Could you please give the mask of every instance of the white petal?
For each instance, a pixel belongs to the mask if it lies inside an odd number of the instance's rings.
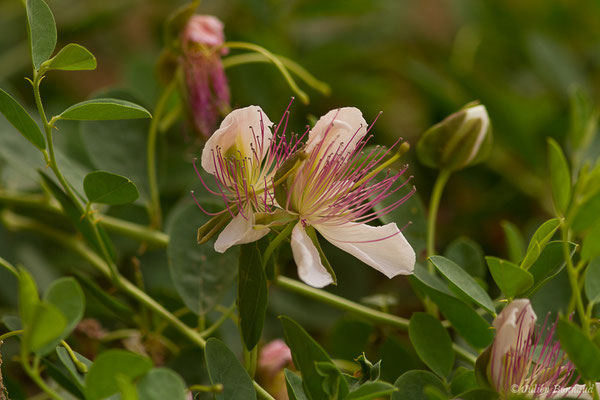
[[[315,227],[329,242],[352,255],[390,278],[400,274],[405,275],[413,272],[415,261],[415,252],[411,246],[399,230],[395,223],[375,227],[364,224],[352,223],[347,223],[342,225],[315,225]]]
[[[213,152],[218,146],[221,152],[224,156],[229,152],[235,150],[241,152],[243,157],[252,157],[251,143],[254,146],[255,141],[254,136],[258,136],[260,141],[264,143],[264,150],[269,146],[272,137],[272,133],[270,128],[273,124],[259,106],[250,106],[243,108],[234,110],[225,117],[220,126],[211,136],[207,141],[202,152],[201,165],[208,173],[215,174],[215,169],[213,157]],[[264,151],[259,155],[265,156],[267,151]]]
[[[489,117],[486,109],[484,105],[476,105],[478,106],[471,107],[466,110],[465,121],[472,119],[479,119],[481,122],[480,130],[478,134],[477,138],[474,144],[473,149],[466,162],[467,163],[471,161],[477,154],[482,143],[487,133],[490,123]]]
[[[306,233],[304,228],[299,221],[292,231],[291,240],[291,246],[294,259],[297,265],[299,277],[306,283],[311,286],[319,288],[323,287],[333,282],[333,280],[331,276],[322,264],[318,250]]]
[[[269,230],[268,228],[257,230],[253,228],[254,222],[254,214],[250,215],[246,214],[246,218],[239,213],[222,231],[215,242],[214,247],[217,252],[224,253],[229,248],[234,245],[248,243],[256,241],[268,234]]]
[[[345,149],[347,144],[347,151],[352,151],[356,145],[366,134],[367,128],[367,124],[359,109],[352,107],[339,108],[341,109],[332,110],[320,118],[310,132],[306,144],[306,152],[310,152],[317,147],[320,153],[329,152],[336,152],[343,141]]]
[[[512,349],[524,348],[525,343],[533,332],[537,318],[528,299],[518,299],[513,301],[508,305],[502,311],[493,321],[493,325],[496,329],[496,334],[492,348],[491,363],[492,384],[502,386],[504,372],[503,363],[504,356]]]

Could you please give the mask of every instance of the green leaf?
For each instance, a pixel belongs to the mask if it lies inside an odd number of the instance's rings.
[[[75,279],[70,277],[64,277],[53,282],[47,289],[44,295],[44,301],[57,307],[66,318],[67,324],[63,333],[59,338],[62,339],[68,337],[84,315],[85,307],[85,299],[83,291]]]
[[[394,386],[386,382],[377,381],[379,382],[368,382],[362,385],[355,390],[349,393],[343,400],[365,400],[378,399],[382,397],[387,396],[391,394],[397,390]]]
[[[428,400],[425,390],[426,387],[432,386],[445,393],[446,391],[444,384],[437,376],[427,371],[413,370],[405,373],[397,379],[394,385],[398,390],[391,395],[391,400]]]
[[[593,226],[600,221],[600,190],[596,193],[586,198],[578,209],[573,219],[572,226],[573,230],[578,233],[583,231]]]
[[[600,302],[600,257],[599,257],[592,260],[589,264],[586,270],[585,279],[585,292],[588,299],[591,303],[596,303]]]
[[[179,38],[181,32],[184,28],[187,22],[196,11],[200,3],[200,0],[196,0],[181,6],[168,16],[165,24],[164,35],[165,43],[169,46],[171,46],[173,41]]]
[[[88,199],[92,203],[99,203],[113,205],[120,205],[134,202],[140,196],[137,188],[133,182],[127,178],[113,173],[101,171],[96,171],[88,174],[84,179],[84,190]]]
[[[135,314],[134,310],[129,306],[106,292],[106,290],[101,287],[92,280],[86,277],[81,273],[75,271],[78,280],[81,284],[88,294],[90,294],[103,306],[108,310],[125,320],[130,320]]]
[[[558,275],[564,268],[566,264],[564,257],[562,241],[554,241],[548,243],[538,258],[533,264],[528,271],[532,276],[534,280],[534,284],[527,292],[525,297],[529,297],[535,293],[549,281]],[[576,244],[568,242],[569,250],[571,257],[573,256],[576,249]]]
[[[217,304],[236,278],[239,249],[237,246],[222,254],[217,253],[214,249],[215,238],[199,246],[196,240],[197,229],[209,219],[193,202],[186,202],[175,208],[170,216],[167,229],[170,239],[167,251],[169,269],[176,289],[186,306],[196,314],[205,315]],[[210,212],[221,210],[223,206],[216,203],[203,202],[202,206]]]
[[[496,257],[487,256],[486,260],[491,273],[494,280],[507,298],[512,298],[519,294],[524,292],[534,285],[534,279],[532,274],[513,263]]]
[[[464,400],[495,400],[499,399],[499,394],[494,390],[479,388],[475,388],[460,394],[457,399]],[[514,400],[519,400],[516,398],[510,397]]]
[[[19,267],[19,314],[22,323],[25,327],[27,322],[32,320],[35,311],[35,307],[40,301],[37,286],[32,276],[25,268]]]
[[[135,385],[133,383],[131,378],[122,374],[116,376],[117,385],[119,389],[120,400],[139,400],[138,397]]]
[[[543,223],[536,231],[530,241],[524,258],[520,265],[520,268],[527,270],[536,260],[547,243],[552,237],[560,225],[560,220],[556,219],[551,219]]]
[[[600,223],[598,223],[588,231],[585,235],[583,239],[581,251],[581,260],[590,260],[599,256],[600,256],[600,245],[598,245],[600,242]]]
[[[288,369],[284,369],[284,372],[286,381],[287,393],[290,400],[308,400],[308,398],[304,392],[302,385],[302,381],[301,377],[296,374]]]
[[[315,367],[319,375],[321,375],[323,378],[322,388],[328,399],[333,399],[344,398],[341,394],[341,384],[344,379],[340,370],[331,362],[315,362]],[[347,394],[347,388],[346,391]]]
[[[514,263],[519,263],[523,259],[525,252],[525,244],[522,234],[516,226],[510,222],[505,220],[506,221],[502,221],[501,225],[504,231],[509,259],[511,261]]]
[[[260,339],[265,318],[268,302],[268,292],[266,276],[262,266],[261,255],[257,243],[249,243],[241,246],[239,262],[238,293],[238,305],[240,320],[240,328],[245,345],[247,349],[253,349]]]
[[[224,343],[215,338],[211,338],[206,342],[205,357],[211,383],[214,385],[219,383],[224,386],[223,392],[214,394],[217,400],[234,400],[241,399],[256,400],[256,394],[252,380],[237,358]]]
[[[597,108],[594,104],[589,94],[580,87],[575,87],[569,92],[570,108],[570,128],[568,134],[569,141],[575,150],[586,149],[593,140],[596,133],[599,113]]]
[[[47,175],[44,172],[38,171],[46,188],[47,188],[60,204],[65,214],[71,221],[74,226],[93,247],[101,254],[102,250],[101,245],[94,233],[94,227],[88,218],[82,218],[82,214],[68,195]],[[116,254],[107,234],[102,227],[96,224],[95,229],[98,229],[103,244],[114,261],[116,258]]]
[[[64,47],[52,58],[42,64],[42,69],[55,70],[65,70],[69,71],[82,70],[92,70],[96,69],[97,65],[94,55],[81,45],[70,43]]]
[[[38,70],[43,62],[47,60],[52,54],[56,45],[57,37],[57,32],[54,17],[48,5],[42,0],[27,0],[26,4],[30,42],[30,50],[34,67]]]
[[[451,392],[455,395],[466,392],[466,391],[477,388],[478,386],[474,370],[471,370],[464,367],[458,367],[454,373],[453,378],[451,382]]]
[[[109,350],[100,354],[96,359],[90,368],[88,373],[85,378],[85,391],[87,400],[101,400],[113,395],[119,391],[118,376],[121,375],[132,380],[137,378],[147,373],[153,366],[151,360],[138,354],[122,350]]]
[[[68,108],[58,116],[59,119],[70,120],[109,120],[136,119],[151,118],[151,114],[144,108],[136,104],[123,100],[107,98],[99,98],[78,103]]]
[[[286,342],[290,348],[294,364],[301,372],[305,391],[312,400],[328,399],[323,390],[323,384],[324,378],[317,370],[314,362],[325,362],[332,363],[331,359],[319,344],[297,323],[288,317],[281,316],[280,319],[283,326]],[[340,389],[340,393],[348,393],[347,385]],[[342,384],[347,383],[343,379]]]
[[[453,261],[467,272],[471,276],[485,279],[487,273],[487,269],[484,260],[484,254],[480,245],[476,242],[466,237],[459,237],[450,243],[445,250],[444,255],[447,258]]]
[[[596,381],[600,380],[600,363],[597,361],[600,360],[600,349],[595,343],[590,340],[584,332],[567,319],[562,318],[558,321],[557,334],[562,348],[568,355],[570,360],[576,367],[583,380],[588,381]]]
[[[37,124],[22,106],[4,90],[0,89],[0,111],[11,124],[29,141],[36,147],[43,151],[46,147],[46,142],[44,137]]]
[[[494,336],[493,332],[490,328],[490,324],[472,308],[456,297],[445,287],[443,282],[437,280],[435,276],[429,275],[427,271],[418,263],[415,267],[414,275],[409,278],[415,284],[437,305],[441,312],[451,323],[456,332],[461,336],[472,346],[479,349],[489,346],[493,340]]]
[[[163,400],[167,399],[172,400],[186,400],[187,396],[186,391],[186,385],[182,377],[170,369],[164,368],[154,368],[147,373],[137,384],[137,389],[140,400]]]
[[[495,310],[493,302],[489,296],[473,278],[459,266],[451,260],[441,256],[433,256],[428,259],[444,277],[449,280],[460,293],[466,296],[489,312],[495,315]]]
[[[44,355],[55,347],[48,349],[48,345],[54,342],[60,338],[66,327],[67,323],[66,319],[60,310],[55,306],[51,304],[43,302],[39,302],[33,308],[33,312],[29,319],[24,323],[25,331],[23,335],[23,345],[29,351],[37,353],[39,355]]]
[[[561,148],[555,140],[551,138],[547,138],[547,144],[548,160],[552,193],[555,209],[564,215],[568,208],[571,196],[571,175],[566,158]]]
[[[450,336],[438,319],[428,314],[419,312],[412,315],[409,326],[409,337],[417,353],[423,362],[434,372],[444,379],[449,375],[454,363],[454,353]]]
[[[75,364],[64,347],[60,346],[56,346],[56,352],[61,363],[65,366],[68,371],[73,378],[75,383],[79,389],[83,392],[85,383],[85,376],[82,372],[78,370]],[[92,364],[90,360],[78,353],[74,351],[76,358],[87,367],[88,371]]]

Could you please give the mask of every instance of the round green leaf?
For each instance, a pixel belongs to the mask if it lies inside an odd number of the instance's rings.
[[[474,241],[466,237],[459,237],[451,242],[445,250],[444,255],[447,258],[453,261],[463,269],[471,276],[485,279],[487,272],[484,260],[484,254],[480,245]]]
[[[147,373],[152,367],[152,362],[148,358],[135,353],[122,350],[108,350],[98,356],[90,368],[88,373],[85,378],[85,391],[87,400],[101,400],[113,395],[119,391],[118,376],[123,376],[131,379],[135,379]]]
[[[0,111],[11,124],[29,141],[40,150],[44,150],[46,147],[46,141],[37,124],[19,103],[6,92],[0,88]]]
[[[66,317],[67,325],[61,337],[63,339],[69,335],[83,317],[85,309],[85,299],[83,291],[75,279],[70,277],[65,277],[55,281],[49,286],[44,295],[44,301],[56,306],[62,313]]]
[[[425,313],[414,313],[410,320],[409,329],[409,337],[418,355],[425,364],[433,371],[440,376],[444,378],[448,376],[454,363],[454,353],[452,347],[452,342],[448,333],[437,318]]]
[[[167,399],[172,400],[184,400],[187,398],[186,393],[186,385],[182,377],[170,369],[164,368],[154,368],[147,373],[137,384],[137,391],[139,396],[139,400],[163,400]]]
[[[391,400],[429,400],[427,395],[425,392],[426,387],[432,386],[440,390],[445,393],[446,391],[445,386],[439,378],[430,372],[417,370],[413,370],[405,373],[397,379],[394,385],[399,391],[392,393]]]
[[[203,315],[209,312],[219,301],[235,280],[237,272],[239,247],[232,248],[223,254],[217,253],[214,249],[215,238],[199,246],[196,239],[197,229],[209,219],[193,202],[189,201],[174,209],[169,219],[167,230],[170,238],[167,250],[168,264],[176,290],[188,308],[197,314]],[[203,207],[211,211],[221,210],[223,206],[212,203],[203,203]]]
[[[463,269],[451,260],[441,256],[433,256],[428,259],[443,276],[451,282],[455,286],[458,291],[472,300],[490,313],[494,314],[495,310],[493,302],[489,296],[477,282]]]
[[[600,360],[600,348],[593,342],[576,326],[571,322],[563,318],[559,320],[557,330],[558,337],[560,341],[562,349],[568,354],[570,360],[576,367],[582,378],[587,381],[596,381],[600,380],[600,363],[597,361]]]
[[[348,394],[343,400],[363,400],[380,399],[391,394],[397,390],[394,386],[386,382],[379,381],[375,382],[367,382]]]
[[[57,37],[57,32],[54,17],[48,5],[42,0],[27,0],[26,5],[30,42],[29,40],[31,54],[34,67],[37,71],[43,62],[47,60],[52,54],[56,45]]]
[[[84,190],[88,199],[92,203],[99,203],[113,205],[119,205],[133,202],[140,196],[137,188],[133,182],[127,178],[116,174],[102,171],[97,171],[88,174],[84,179]]]
[[[54,341],[59,340],[67,325],[66,318],[58,308],[50,303],[40,302],[34,306],[29,320],[25,324],[25,330],[23,338],[23,345],[30,351],[43,355],[54,348],[53,346],[48,351],[48,345]]]
[[[111,120],[130,119],[151,118],[151,114],[144,108],[136,104],[122,100],[106,98],[102,99],[94,99],[78,103],[68,108],[59,115],[58,118],[68,120]]]
[[[491,273],[494,280],[506,297],[514,297],[530,288],[534,283],[533,276],[529,272],[510,262],[496,257],[487,256],[486,260]]]
[[[256,394],[252,380],[238,359],[224,343],[215,338],[211,338],[206,342],[205,357],[211,384],[222,384],[224,388],[223,392],[214,394],[217,400],[237,400],[239,399],[256,400]]]
[[[78,44],[70,43],[64,47],[52,58],[44,63],[42,67],[51,70],[68,70],[72,71],[77,70],[94,70],[97,65],[96,60],[92,53],[90,52],[84,47]]]

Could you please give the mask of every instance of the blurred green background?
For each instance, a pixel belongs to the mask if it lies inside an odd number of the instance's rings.
[[[296,101],[292,109],[292,128],[302,130],[310,115],[318,117],[334,107],[357,106],[371,122],[380,110],[384,112],[372,132],[379,143],[390,145],[401,135],[414,147],[421,132],[474,99],[487,106],[494,130],[495,144],[488,162],[452,175],[440,208],[438,249],[443,249],[454,237],[467,236],[479,241],[486,254],[506,256],[501,220],[514,222],[528,237],[552,209],[546,169],[545,137],[553,136],[569,150],[566,136],[569,130],[569,95],[576,87],[596,99],[600,82],[600,2],[569,0],[406,0],[316,0],[296,1],[240,0],[218,1],[204,0],[198,12],[216,15],[224,22],[227,39],[255,43],[298,62],[333,89],[327,98],[308,88],[312,104],[305,106]],[[59,36],[58,48],[72,41],[82,44],[95,54],[99,68],[90,72],[53,72],[45,78],[42,92],[51,114],[103,90],[117,89],[126,91],[151,111],[160,91],[154,68],[162,47],[164,20],[181,2],[150,0],[47,0],[56,17]],[[23,7],[17,0],[0,0],[0,85],[33,108],[30,86],[22,77],[30,76]],[[192,188],[200,188],[190,163],[200,149],[183,122],[160,138],[159,168],[165,214]],[[273,120],[278,119],[293,94],[279,73],[269,64],[253,64],[228,69],[234,107],[259,104]],[[74,260],[31,233],[10,233],[0,227],[0,253],[33,269],[41,287],[72,267]],[[341,283],[335,290],[354,299],[379,291],[393,290],[401,299],[398,312],[405,315],[418,302],[410,292],[397,291],[398,287],[409,287],[405,279],[388,282],[330,245],[326,248]],[[4,121],[0,121],[0,185],[5,189],[36,190],[37,170],[44,162]],[[73,175],[92,169],[106,155],[101,147],[91,156],[76,123],[64,123],[56,138]],[[177,306],[180,302],[170,283],[164,251],[150,251],[141,260],[148,289],[163,302]],[[295,310],[293,316],[310,329],[330,327],[333,310],[303,300],[304,310]],[[419,196],[427,203],[436,172],[419,165],[412,150],[406,160]],[[295,308],[296,298],[274,291],[270,304],[271,326],[277,326],[274,316]],[[112,207],[110,213],[140,223],[148,223],[141,206]],[[14,306],[16,295],[11,279],[1,274],[0,302],[5,307]],[[136,162],[145,163],[143,140],[118,149]],[[339,326],[337,339],[330,339],[334,358],[358,352],[339,344],[345,330]],[[114,237],[123,255],[135,255],[137,243]],[[400,347],[384,342],[380,352],[402,356]],[[370,325],[352,327],[369,338]],[[589,155],[600,154],[600,143],[592,145]],[[129,258],[123,256],[122,267],[131,269]],[[395,378],[400,370],[389,373]]]

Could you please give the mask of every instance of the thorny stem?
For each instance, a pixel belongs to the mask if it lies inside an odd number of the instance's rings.
[[[176,79],[173,79],[164,90],[158,101],[149,127],[147,143],[147,161],[148,179],[150,195],[150,213],[151,225],[153,228],[160,229],[162,224],[162,220],[160,200],[160,195],[158,185],[156,162],[156,147],[158,128],[168,100],[176,86]]]

